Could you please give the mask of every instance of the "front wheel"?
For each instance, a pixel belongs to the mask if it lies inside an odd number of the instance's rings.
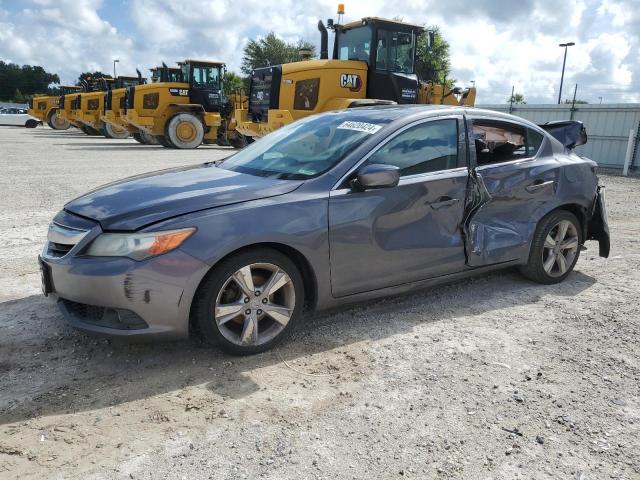
[[[204,281],[195,300],[194,320],[205,341],[215,344],[227,352],[238,355],[248,355],[268,350],[288,336],[300,319],[304,300],[304,287],[302,277],[294,263],[285,255],[277,251],[269,249],[257,249],[228,258],[213,270]]]
[[[196,148],[203,142],[204,136],[204,128],[202,123],[198,117],[190,113],[180,113],[171,118],[166,128],[166,135],[170,143],[179,149],[191,149]]]
[[[572,271],[578,259],[581,246],[583,242],[581,225],[576,216],[567,211],[558,210],[543,218],[537,226],[532,243],[528,263],[520,270],[525,277],[542,284],[554,284],[563,281]]]
[[[47,123],[51,129],[58,130],[64,130],[69,129],[71,125],[69,121],[65,119],[59,117],[57,110],[52,110],[48,117]]]
[[[103,129],[104,137],[111,139],[124,139],[129,138],[130,134],[128,130],[122,127],[117,127],[109,123],[105,123]]]

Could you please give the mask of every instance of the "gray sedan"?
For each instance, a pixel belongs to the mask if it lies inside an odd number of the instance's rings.
[[[577,122],[560,122],[540,127],[516,117],[482,110],[426,106],[386,106],[353,109],[313,116],[280,129],[225,160],[142,175],[107,185],[69,202],[53,219],[40,261],[44,293],[54,299],[72,326],[102,334],[130,336],[184,337],[194,333],[232,353],[249,354],[266,350],[285,338],[302,319],[304,308],[320,309],[421,288],[516,265],[528,279],[547,284],[563,281],[571,272],[587,240],[598,240],[601,256],[609,256],[609,239],[603,189],[598,186],[595,162],[576,155],[572,149],[587,140],[583,126]]]

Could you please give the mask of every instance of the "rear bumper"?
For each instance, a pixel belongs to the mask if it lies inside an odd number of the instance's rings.
[[[603,186],[598,186],[597,189],[591,214],[591,218],[588,223],[587,232],[587,240],[597,240],[599,243],[599,256],[607,258],[610,252],[610,237],[605,200],[605,190]]]
[[[49,274],[50,297],[57,302],[60,310],[71,326],[89,332],[110,336],[163,339],[187,338],[189,331],[189,315],[191,303],[200,280],[211,267],[179,250],[140,262],[125,258],[66,256],[60,259],[41,258]]]

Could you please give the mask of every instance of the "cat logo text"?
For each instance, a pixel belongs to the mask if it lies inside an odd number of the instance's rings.
[[[359,92],[362,86],[362,82],[359,75],[355,74],[340,74],[340,86],[343,88],[347,88],[353,92]]]

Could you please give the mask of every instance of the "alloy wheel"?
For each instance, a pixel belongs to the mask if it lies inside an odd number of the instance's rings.
[[[553,277],[558,277],[564,275],[573,264],[579,247],[579,241],[578,232],[576,226],[568,220],[560,220],[549,232],[544,242],[542,257],[543,267],[546,273]]]
[[[238,346],[255,346],[265,344],[280,334],[288,324],[294,311],[296,298],[294,285],[289,275],[278,266],[270,263],[254,263],[240,268],[225,281],[216,299],[214,317],[219,330],[226,339]]]

